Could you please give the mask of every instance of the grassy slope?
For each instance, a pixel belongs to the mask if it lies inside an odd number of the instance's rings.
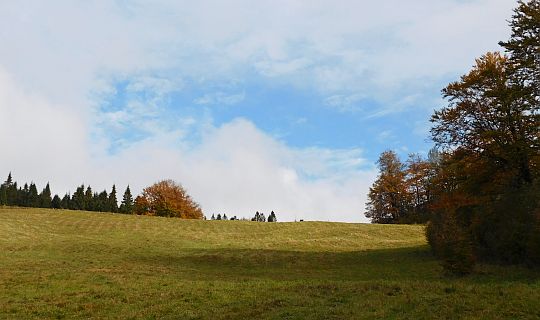
[[[466,278],[444,278],[425,244],[422,226],[391,226],[310,222],[268,224],[238,221],[185,221],[173,219],[37,209],[0,209],[0,318],[97,318],[278,319],[439,318],[444,319],[467,318],[540,318],[540,273],[518,267],[481,266],[477,275]]]

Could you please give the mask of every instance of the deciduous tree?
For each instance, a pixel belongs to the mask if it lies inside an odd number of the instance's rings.
[[[409,196],[405,179],[406,175],[404,164],[399,159],[396,153],[392,151],[384,151],[381,155],[377,163],[379,168],[379,175],[369,191],[365,215],[366,217],[370,218],[373,223],[397,223],[404,218],[407,212],[407,205],[409,202]]]
[[[171,180],[163,180],[143,190],[140,201],[146,208],[146,214],[159,216],[172,217],[176,217],[188,219],[203,219],[203,214],[201,208],[187,193],[185,189],[180,185]]]

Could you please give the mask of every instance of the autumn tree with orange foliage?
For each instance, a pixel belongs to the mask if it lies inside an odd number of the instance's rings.
[[[134,205],[135,207],[134,212],[137,214],[157,216],[168,217],[176,217],[186,219],[201,219],[204,217],[200,206],[189,196],[184,188],[172,180],[163,180],[152,185],[144,189],[141,195],[136,198]]]
[[[497,52],[486,54],[477,60],[472,70],[458,81],[449,84],[442,92],[450,104],[432,115],[433,126],[431,132],[433,139],[446,155],[438,175],[436,200],[432,206],[432,217],[427,229],[427,237],[435,253],[442,258],[446,269],[455,273],[469,273],[472,269],[471,263],[476,259],[509,263],[527,263],[540,265],[540,95],[540,1],[534,0],[520,3],[511,22],[512,36],[509,42],[501,43],[507,50],[507,56]]]

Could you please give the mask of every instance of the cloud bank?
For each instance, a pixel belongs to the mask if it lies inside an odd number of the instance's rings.
[[[344,148],[309,145],[294,146],[285,139],[262,130],[253,120],[239,115],[217,123],[212,108],[217,106],[234,109],[236,104],[250,100],[248,85],[253,80],[268,86],[281,85],[309,92],[320,99],[321,108],[341,113],[360,112],[367,119],[383,118],[390,114],[432,106],[435,99],[428,93],[441,82],[464,72],[478,55],[496,48],[497,41],[505,39],[508,31],[504,21],[509,18],[514,3],[506,0],[442,1],[416,0],[406,2],[390,0],[376,2],[332,1],[171,1],[162,0],[149,2],[137,1],[49,2],[25,1],[0,3],[0,115],[0,171],[13,171],[18,181],[33,180],[41,185],[49,180],[56,192],[65,192],[84,182],[99,190],[116,183],[122,188],[129,183],[135,191],[159,179],[172,178],[184,184],[208,214],[224,212],[230,215],[251,216],[255,210],[276,211],[281,220],[305,219],[343,221],[366,221],[362,214],[366,193],[375,175],[372,158],[366,159],[366,151],[356,146]],[[202,89],[187,103],[174,98],[185,94],[194,87]],[[254,103],[253,108],[272,108],[261,101]],[[397,135],[383,130],[379,138]],[[301,125],[310,124],[303,116]]]

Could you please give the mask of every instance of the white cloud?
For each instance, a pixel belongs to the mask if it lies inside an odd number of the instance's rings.
[[[497,42],[506,38],[509,31],[506,22],[515,3],[507,0],[442,1],[420,0],[408,1],[406,6],[399,0],[370,2],[346,1],[258,1],[256,5],[246,0],[228,1],[164,1],[150,3],[134,2],[128,6],[108,1],[77,3],[69,1],[47,2],[4,2],[0,6],[0,39],[3,44],[0,61],[26,87],[46,94],[63,102],[67,100],[81,104],[89,89],[96,90],[96,79],[113,75],[139,75],[150,70],[170,70],[182,77],[225,79],[240,76],[246,71],[254,70],[264,77],[279,77],[279,81],[301,86],[310,86],[327,95],[368,93],[383,101],[399,98],[388,94],[409,82],[433,81],[445,76],[463,73],[484,51],[498,49]]]
[[[229,94],[222,92],[212,93],[206,94],[201,97],[194,100],[194,103],[200,105],[233,105],[237,104],[241,102],[245,99],[245,92]]]
[[[143,187],[163,178],[173,178],[183,183],[207,214],[220,213],[249,217],[257,210],[267,212],[274,210],[282,222],[297,219],[343,221],[366,221],[362,214],[365,201],[365,192],[376,174],[370,169],[363,169],[365,162],[359,150],[333,150],[313,148],[298,149],[292,148],[262,132],[247,120],[238,119],[219,127],[206,127],[202,142],[194,147],[182,143],[182,134],[175,131],[159,131],[147,139],[131,144],[114,155],[105,152],[107,140],[101,144],[94,142],[90,148],[84,121],[74,113],[67,113],[37,96],[27,96],[4,72],[0,72],[0,144],[5,151],[0,159],[0,167],[6,173],[12,170],[18,182],[34,180],[40,187],[50,180],[54,192],[62,193],[73,189],[81,183],[91,184],[95,190],[108,189],[115,182],[121,191],[129,182],[134,192],[140,192]]]
[[[296,218],[359,221],[368,188],[375,172],[361,169],[362,159],[359,150],[329,150],[313,148],[292,148],[262,132],[247,120],[237,120],[218,128],[194,118],[169,119],[166,126],[158,115],[167,92],[183,89],[183,79],[195,79],[202,87],[206,81],[228,82],[254,75],[281,84],[311,88],[328,98],[327,102],[338,109],[354,108],[359,97],[368,96],[383,107],[365,112],[380,115],[413,107],[425,85],[465,72],[476,57],[488,50],[497,49],[497,41],[505,39],[508,33],[506,23],[516,2],[505,0],[454,1],[413,0],[404,5],[402,0],[370,1],[305,1],[287,0],[250,2],[246,0],[220,1],[154,1],[150,3],[101,1],[79,2],[63,0],[52,2],[26,1],[5,1],[0,4],[0,87],[0,169],[14,172],[19,181],[32,179],[43,185],[49,178],[57,191],[67,190],[82,182],[92,183],[97,189],[130,182],[136,191],[159,178],[172,177],[184,183],[207,212],[225,211],[229,214],[247,215],[256,210],[275,210],[282,219]],[[129,91],[154,93],[147,99],[132,99],[115,111],[93,114],[104,97],[116,91],[112,83],[118,79],[132,79]],[[112,141],[104,127],[112,131],[136,127],[147,133],[147,138],[126,144],[113,156],[106,152]],[[244,99],[244,93],[230,95],[222,93],[202,97],[200,103],[234,104]],[[199,130],[203,135],[202,143],[194,146],[185,140],[186,130]],[[411,98],[400,105],[403,95]],[[177,121],[177,127],[170,127],[170,121]]]

